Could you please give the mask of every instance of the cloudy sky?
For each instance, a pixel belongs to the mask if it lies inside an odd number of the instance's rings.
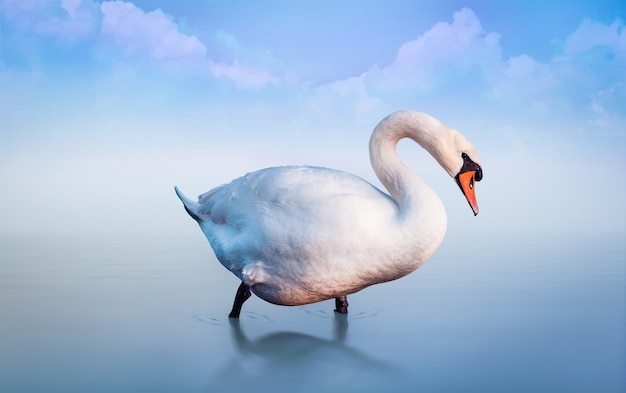
[[[450,231],[484,233],[521,232],[625,232],[626,151],[626,9],[621,1],[384,1],[182,1],[2,0],[0,35],[0,233],[35,233],[200,234],[172,192],[175,183],[192,197],[247,172],[269,166],[289,164],[310,164],[348,170],[379,185],[369,165],[367,144],[371,130],[386,115],[401,108],[427,112],[458,129],[474,142],[481,157],[485,179],[476,187],[481,213],[475,219],[454,182],[416,144],[401,142],[398,150],[404,162],[429,182],[447,205]]]

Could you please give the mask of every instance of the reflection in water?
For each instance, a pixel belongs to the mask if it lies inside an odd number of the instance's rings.
[[[257,392],[319,392],[329,388],[332,392],[339,388],[344,392],[399,391],[403,388],[407,391],[413,390],[407,385],[407,378],[403,373],[389,365],[374,359],[346,345],[348,322],[346,315],[337,315],[334,319],[334,337],[329,340],[294,332],[285,332],[273,333],[254,340],[247,339],[238,320],[230,319],[231,335],[239,355],[227,363],[214,377],[210,392],[235,392],[253,390]]]

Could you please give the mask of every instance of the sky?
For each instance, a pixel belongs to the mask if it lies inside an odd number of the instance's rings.
[[[372,128],[387,115],[402,108],[426,112],[459,130],[473,142],[479,152],[484,175],[476,190],[481,213],[475,218],[453,180],[417,145],[402,140],[397,149],[403,161],[434,188],[448,208],[449,232],[483,234],[503,233],[626,232],[625,186],[626,153],[626,9],[621,1],[368,1],[175,1],[0,0],[0,234],[64,234],[183,235],[200,232],[182,208],[172,189],[175,184],[192,197],[253,170],[276,165],[303,164],[331,167],[351,172],[381,187],[370,167],[367,145]]]

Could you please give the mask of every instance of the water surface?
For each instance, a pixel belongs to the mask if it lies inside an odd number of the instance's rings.
[[[239,323],[226,318],[239,282],[217,262],[201,234],[192,238],[0,236],[0,392],[235,392],[239,391],[280,392],[358,391],[465,392],[621,392],[624,388],[624,269],[626,253],[622,235],[499,236],[483,244],[448,237],[434,258],[416,272],[400,280],[370,288],[349,297],[350,311],[347,317],[334,315],[332,301],[301,307],[277,307],[253,297],[246,303]]]

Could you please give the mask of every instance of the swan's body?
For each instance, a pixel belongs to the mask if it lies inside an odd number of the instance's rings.
[[[266,301],[283,305],[300,305],[335,298],[340,312],[347,311],[346,296],[371,285],[396,279],[411,273],[429,259],[441,243],[446,230],[446,213],[441,201],[431,189],[400,162],[395,152],[396,143],[402,138],[409,137],[428,150],[459,183],[475,213],[477,209],[473,193],[473,181],[481,179],[482,174],[474,148],[461,134],[427,115],[414,112],[396,112],[385,119],[375,128],[370,141],[370,156],[374,170],[391,195],[387,195],[359,177],[344,172],[317,167],[293,166],[270,168],[251,173],[201,195],[198,202],[190,201],[176,189],[188,212],[199,224],[221,263],[243,281],[231,316],[236,317],[250,290]],[[458,176],[471,172],[466,181],[465,189]]]

